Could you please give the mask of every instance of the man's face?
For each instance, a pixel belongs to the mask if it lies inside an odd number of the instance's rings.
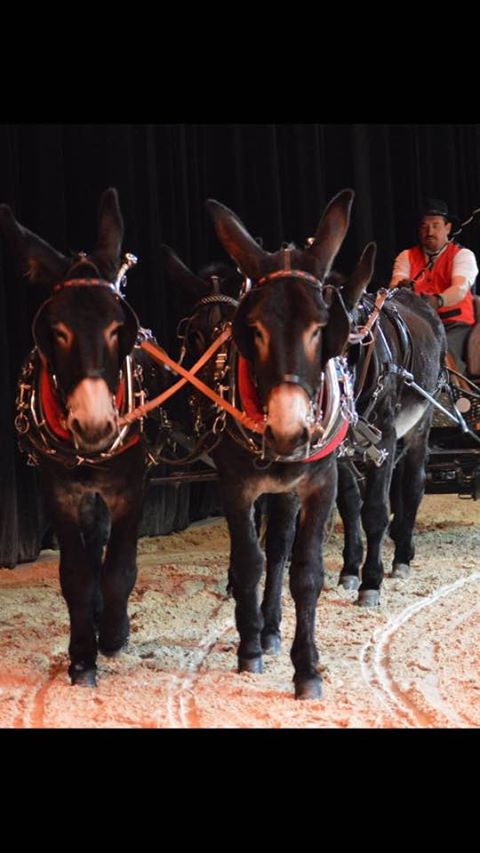
[[[449,221],[448,224],[442,216],[433,215],[423,217],[419,227],[419,237],[421,245],[429,252],[435,252],[440,250],[446,243],[451,230],[452,225]]]

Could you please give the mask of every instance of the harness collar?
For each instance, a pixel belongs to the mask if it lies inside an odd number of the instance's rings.
[[[132,430],[132,424],[121,427],[108,449],[83,456],[74,445],[71,434],[66,428],[64,417],[53,380],[40,357],[38,350],[34,349],[22,367],[18,383],[15,424],[19,437],[20,449],[29,453],[29,464],[38,464],[38,454],[48,457],[68,467],[86,464],[95,466],[123,452],[139,442],[143,427],[142,422]],[[137,390],[139,385],[139,376],[130,356],[125,359],[123,375],[118,385],[115,402],[119,411],[132,412],[137,397],[143,398],[143,389]]]
[[[350,423],[354,418],[352,403],[353,399],[349,375],[340,364],[341,359],[330,359],[325,368],[325,399],[323,405],[323,416],[319,424],[321,431],[321,436],[306,457],[302,459],[293,459],[289,457],[276,457],[273,461],[289,462],[296,461],[307,463],[317,461],[335,451],[346,436]],[[237,380],[238,384],[239,402],[242,408],[251,419],[258,423],[263,423],[266,418],[261,408],[250,362],[238,352]],[[262,456],[265,449],[262,445]],[[340,381],[343,386],[340,390]]]

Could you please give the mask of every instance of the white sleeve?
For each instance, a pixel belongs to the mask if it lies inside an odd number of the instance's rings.
[[[410,268],[409,249],[403,251],[396,257],[393,268],[391,278],[397,277],[404,278],[410,278]]]
[[[465,248],[463,248],[454,256],[452,268],[452,276],[462,276],[466,278],[471,288],[472,287],[478,273],[478,269],[475,256],[473,252]]]

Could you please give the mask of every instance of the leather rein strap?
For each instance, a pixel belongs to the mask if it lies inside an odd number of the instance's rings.
[[[156,398],[143,406],[137,408],[128,415],[121,419],[121,424],[130,422],[143,416],[143,414],[160,405],[177,390],[187,382],[189,382],[211,400],[220,408],[224,410],[249,430],[256,433],[263,433],[265,424],[256,422],[245,414],[237,409],[194,375],[227,339],[231,337],[231,328],[227,327],[219,336],[189,372],[172,359],[159,347],[148,341],[142,341],[140,347],[156,361],[169,367],[176,373],[181,375],[183,379],[176,383]]]

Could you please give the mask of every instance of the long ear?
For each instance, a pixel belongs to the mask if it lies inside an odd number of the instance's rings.
[[[233,338],[241,354],[250,361],[253,361],[254,355],[254,351],[253,330],[248,326],[247,319],[247,314],[250,309],[251,305],[252,294],[250,293],[243,297],[235,314],[232,325]]]
[[[333,290],[333,297],[329,312],[329,320],[324,333],[323,344],[323,363],[325,364],[328,359],[342,354],[347,346],[350,329],[350,320],[344,308],[350,311],[354,308],[372,278],[376,253],[376,244],[372,242],[366,246],[360,258],[352,275],[341,289],[341,298],[337,290]]]
[[[338,193],[329,203],[318,226],[313,242],[306,251],[310,254],[313,254],[320,263],[322,277],[328,274],[330,270],[335,257],[341,246],[349,226],[351,209],[355,193],[349,188]]]
[[[124,233],[124,225],[119,203],[118,194],[116,188],[109,188],[102,195],[99,203],[98,218],[98,235],[97,244],[94,254],[106,269],[111,276],[115,273],[119,263]]]
[[[376,243],[370,242],[365,248],[360,258],[352,275],[344,286],[342,293],[346,306],[350,311],[354,308],[372,279],[376,255]]]
[[[210,199],[206,202],[207,208],[212,216],[217,235],[224,248],[245,274],[253,279],[259,276],[261,263],[269,254],[263,250],[248,232],[243,224],[231,210],[216,200]]]
[[[28,276],[32,281],[44,284],[54,284],[62,280],[69,264],[68,259],[35,234],[18,223],[8,205],[2,204],[0,208],[0,229],[10,246],[13,255],[23,274]]]
[[[196,275],[188,268],[168,245],[162,243],[161,248],[162,257],[167,274],[171,283],[178,285],[183,292],[193,301],[197,301],[210,293],[210,287],[203,279]]]
[[[323,332],[322,361],[322,369],[329,359],[343,354],[347,346],[350,329],[350,320],[343,306],[341,299],[337,290],[333,290],[331,305],[329,307],[329,317],[327,325]]]

